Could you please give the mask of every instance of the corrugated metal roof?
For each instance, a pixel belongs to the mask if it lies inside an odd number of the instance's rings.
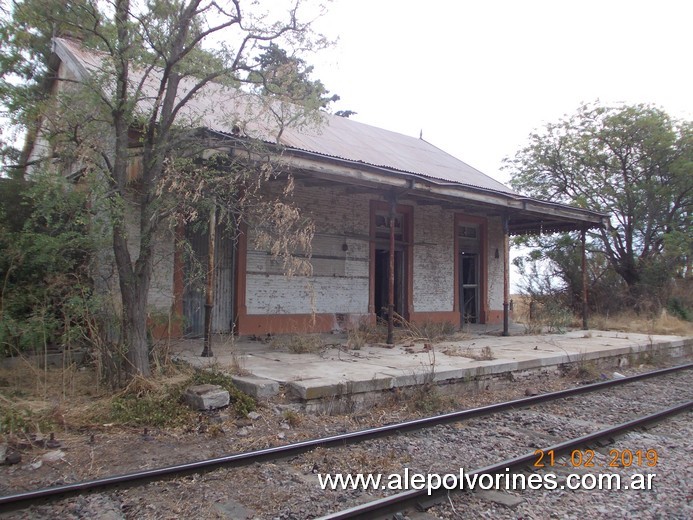
[[[424,140],[368,125],[341,117],[328,115],[325,119],[325,124],[317,129],[307,129],[300,131],[288,129],[283,133],[280,141],[284,145],[326,155],[406,172],[413,173],[445,181],[475,186],[510,193],[514,193],[501,183]]]
[[[190,124],[225,133],[231,133],[234,125],[241,125],[245,135],[293,148],[326,156],[423,176],[448,182],[478,187],[513,194],[512,190],[501,183],[424,140],[368,125],[346,118],[326,114],[322,115],[322,124],[284,128],[278,140],[279,126],[273,112],[292,110],[289,106],[275,103],[270,107],[245,92],[216,84],[207,84],[178,115]],[[86,51],[76,42],[56,37],[56,51],[64,61],[78,68],[79,72],[94,71],[102,67],[103,63],[97,53]],[[145,109],[155,93],[156,84],[145,80],[143,97],[139,105]],[[181,96],[194,85],[193,81],[185,80],[180,84]],[[141,77],[135,71],[131,77],[132,85],[139,83]]]

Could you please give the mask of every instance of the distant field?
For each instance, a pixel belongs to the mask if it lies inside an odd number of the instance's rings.
[[[693,336],[693,322],[685,321],[670,315],[665,309],[653,317],[639,315],[633,311],[627,311],[611,315],[593,315],[588,317],[588,324],[591,329],[646,333],[653,334],[668,334],[686,336]],[[513,302],[513,320],[517,323],[521,323],[530,328],[547,327],[552,318],[548,316],[544,306],[536,303],[534,320],[530,320],[529,297],[517,294],[513,294],[511,298]],[[582,317],[578,315],[566,316],[566,320],[571,322],[566,326],[577,327],[582,327]],[[563,315],[558,317],[553,316],[554,320],[564,319]]]

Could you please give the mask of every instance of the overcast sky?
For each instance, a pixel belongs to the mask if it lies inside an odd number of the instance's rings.
[[[574,112],[582,101],[655,103],[677,118],[692,118],[693,68],[690,61],[693,49],[693,3],[689,0],[510,1],[492,0],[335,0],[318,29],[339,40],[335,48],[307,60],[316,64],[315,76],[343,99],[333,108],[354,110],[358,121],[417,137],[422,130],[424,139],[505,183],[507,177],[500,169],[503,157],[515,155],[531,131]]]

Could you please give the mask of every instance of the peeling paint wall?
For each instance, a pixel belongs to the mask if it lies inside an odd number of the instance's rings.
[[[173,287],[174,255],[175,239],[173,231],[167,228],[165,222],[155,235],[154,240],[153,267],[151,283],[148,299],[148,307],[151,312],[160,315],[168,315],[171,309],[174,300]],[[133,260],[139,257],[139,224],[137,220],[138,215],[134,212],[127,212],[126,221],[130,253]]]
[[[254,238],[252,229],[249,229],[247,268],[246,304],[248,314],[291,314],[324,313],[363,314],[368,313],[369,271],[369,198],[364,195],[345,194],[344,189],[316,188],[305,188],[297,187],[294,194],[294,200],[315,223],[316,231],[312,246],[313,277],[298,276],[287,277],[282,274],[280,265],[266,252],[253,249]]]
[[[454,213],[444,210],[438,206],[416,206],[414,212],[414,235],[413,266],[414,270],[413,285],[413,306],[415,312],[453,311],[454,301]]]
[[[500,217],[489,217],[487,221],[488,250],[487,261],[488,285],[488,306],[489,310],[502,310],[503,306],[503,237],[502,222]],[[499,258],[495,258],[495,252],[497,248],[499,252]]]
[[[344,188],[297,187],[293,199],[314,220],[316,227],[312,253],[313,276],[284,277],[280,264],[265,251],[255,250],[253,231],[249,229],[247,264],[246,307],[249,315],[338,314],[362,316],[368,313],[369,285],[369,258],[370,202],[375,197],[364,194],[345,194]],[[453,312],[455,287],[454,261],[455,253],[455,212],[436,205],[419,205],[406,201],[401,204],[413,206],[413,242],[412,246],[413,274],[412,287],[413,312],[420,313]],[[486,270],[489,276],[487,284],[487,307],[491,312],[502,308],[503,292],[502,259],[503,243],[500,217],[488,218]],[[495,259],[495,248],[499,249],[501,258]]]

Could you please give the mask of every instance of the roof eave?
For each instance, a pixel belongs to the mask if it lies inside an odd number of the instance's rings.
[[[341,158],[327,156],[317,153],[270,143],[264,143],[271,149],[282,152],[281,160],[292,168],[350,184],[356,184],[387,189],[400,194],[423,194],[428,197],[448,201],[460,201],[460,211],[464,211],[466,205],[470,202],[509,216],[509,230],[511,235],[571,231],[604,227],[609,215],[590,210],[536,199],[509,192],[505,192],[471,185],[446,181],[423,175]],[[212,135],[216,135],[228,140],[248,141],[247,139],[215,131],[209,130]]]

